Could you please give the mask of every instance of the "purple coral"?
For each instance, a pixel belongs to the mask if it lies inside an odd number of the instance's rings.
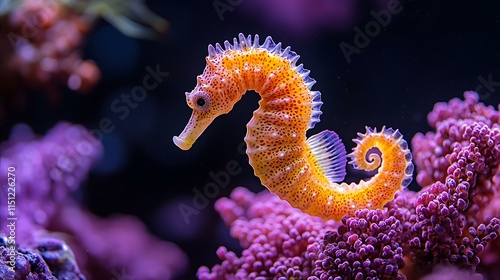
[[[216,209],[221,215],[225,223],[230,226],[232,236],[239,240],[241,245],[244,249],[240,257],[221,246],[217,251],[217,255],[222,261],[221,265],[215,265],[211,270],[206,267],[201,267],[197,274],[200,279],[265,279],[274,278],[278,279],[305,278],[310,275],[314,266],[314,259],[323,235],[329,230],[335,228],[336,223],[332,221],[324,221],[317,217],[312,217],[292,207],[286,202],[281,200],[275,195],[266,192],[256,195],[243,188],[238,188],[233,191],[230,199],[222,198],[215,205]]]
[[[415,163],[418,168],[417,181],[421,186],[427,186],[437,181],[444,182],[447,175],[447,169],[450,162],[444,157],[453,151],[453,143],[465,143],[468,141],[460,131],[460,127],[464,125],[469,126],[475,123],[482,123],[487,126],[493,128],[500,128],[500,112],[492,106],[487,106],[479,102],[479,97],[477,93],[470,91],[464,92],[464,102],[457,98],[452,99],[449,103],[442,102],[436,103],[433,110],[429,113],[427,118],[430,125],[437,130],[435,132],[417,133],[412,140],[412,151]]]
[[[171,279],[184,270],[187,265],[187,257],[176,245],[158,239],[150,234],[137,218],[124,216],[103,219],[95,216],[80,206],[75,200],[71,199],[70,194],[80,186],[92,166],[102,154],[102,145],[83,127],[66,123],[59,123],[43,137],[36,137],[27,126],[22,125],[14,128],[9,140],[0,145],[1,156],[0,163],[0,183],[7,185],[7,169],[14,166],[16,179],[15,194],[15,210],[11,216],[6,206],[0,209],[0,217],[3,231],[9,229],[3,224],[7,217],[16,216],[15,232],[4,232],[15,238],[15,242],[29,253],[18,254],[19,267],[32,272],[33,279],[49,279],[53,276],[63,279],[79,279],[69,273],[80,275],[79,266],[83,274],[95,279],[108,279],[124,277],[134,277],[138,279]],[[0,272],[5,270],[7,261],[5,248],[1,247],[3,251]],[[7,188],[1,188],[0,193],[0,201],[7,201]],[[66,242],[75,254],[76,260],[72,257]],[[23,275],[18,279],[26,279]]]
[[[316,261],[316,267],[313,272],[314,277],[308,279],[354,279],[358,280],[365,279],[407,279],[399,270],[404,267],[403,252],[401,245],[402,228],[401,221],[394,216],[401,216],[401,213],[397,213],[393,216],[389,216],[387,211],[366,209],[356,211],[355,217],[344,216],[341,226],[335,231],[329,232],[325,235],[321,250]]]
[[[25,244],[31,240],[34,228],[45,228],[71,192],[78,188],[81,183],[85,178],[91,167],[101,156],[103,149],[101,144],[87,130],[80,126],[67,123],[59,123],[42,138],[36,137],[28,126],[22,125],[15,127],[9,140],[0,145],[1,156],[0,161],[0,181],[3,185],[7,185],[7,171],[9,167],[15,167],[15,187],[16,205],[15,214],[19,222],[16,228],[19,243]],[[6,206],[0,209],[0,218],[5,222],[8,215]],[[7,201],[7,189],[3,188],[0,192],[0,201]]]
[[[12,244],[8,238],[4,237],[0,239],[0,279],[45,279],[49,280],[64,279],[68,279],[81,280],[85,279],[79,270],[72,252],[64,242],[58,239],[48,238],[41,238],[35,245],[28,249],[19,247]]]
[[[55,231],[61,231],[71,235],[72,239],[68,243],[73,249],[81,267],[93,278],[99,276],[104,279],[109,279],[119,273],[129,275],[137,279],[149,280],[164,279],[171,279],[187,268],[187,257],[176,245],[169,242],[159,240],[148,232],[145,226],[136,217],[120,215],[104,219],[95,216],[75,204],[65,206],[65,211],[59,212],[52,227]]]
[[[487,207],[500,198],[498,194],[498,167],[500,163],[500,114],[493,107],[478,103],[478,95],[474,92],[465,92],[465,102],[454,99],[448,104],[438,103],[428,117],[430,124],[436,127],[436,133],[417,134],[413,140],[415,161],[420,174],[417,178],[418,182],[424,185],[433,180],[438,181],[422,190],[415,203],[417,214],[417,223],[412,227],[415,237],[410,243],[414,261],[421,266],[432,265],[438,263],[449,263],[474,270],[480,261],[478,256],[484,249],[487,243],[491,243],[500,233],[500,224],[498,207]]]

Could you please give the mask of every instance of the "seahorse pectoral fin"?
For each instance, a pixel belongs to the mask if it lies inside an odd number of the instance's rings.
[[[322,170],[327,178],[332,182],[341,182],[344,178],[346,174],[346,150],[338,135],[334,131],[325,130],[308,138],[306,142],[310,148],[315,161]]]
[[[201,117],[201,115],[194,110],[186,126],[179,136],[174,136],[173,139],[174,144],[183,150],[189,150],[197,139],[212,122],[215,117],[205,118]]]

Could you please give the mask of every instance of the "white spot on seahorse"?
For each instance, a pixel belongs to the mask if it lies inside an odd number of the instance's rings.
[[[280,152],[279,155],[280,158],[282,158],[286,155],[285,154],[284,152]]]

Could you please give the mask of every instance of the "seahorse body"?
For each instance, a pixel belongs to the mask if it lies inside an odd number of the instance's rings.
[[[239,34],[239,40],[235,38],[232,45],[226,40],[223,47],[218,44],[208,47],[207,65],[202,74],[198,76],[196,86],[193,91],[186,93],[187,105],[194,110],[191,117],[182,133],[173,139],[175,144],[186,151],[216,117],[229,112],[247,90],[253,90],[260,94],[259,107],[248,124],[245,139],[250,164],[263,185],[289,203],[307,213],[327,219],[339,219],[346,214],[353,214],[355,210],[363,208],[381,208],[388,201],[392,200],[395,192],[410,183],[413,170],[411,155],[406,142],[398,131],[383,128],[380,132],[367,128],[367,132],[354,139],[357,145],[349,156],[355,168],[371,171],[379,167],[378,173],[368,181],[361,180],[358,184],[337,183],[345,178],[346,153],[345,148],[337,135],[331,131],[323,131],[306,139],[306,131],[314,126],[319,120],[321,103],[320,92],[310,90],[315,82],[301,64],[296,66],[299,56],[288,47],[284,49],[269,37],[260,46],[258,34],[253,39]],[[376,153],[372,153],[371,148],[376,148],[380,151],[381,157]]]

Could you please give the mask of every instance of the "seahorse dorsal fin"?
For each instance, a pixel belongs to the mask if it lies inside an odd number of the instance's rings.
[[[311,151],[314,156],[317,163],[324,172],[325,176],[332,182],[342,182],[346,174],[346,150],[338,135],[334,131],[325,130],[308,138],[306,142],[311,149]]]

